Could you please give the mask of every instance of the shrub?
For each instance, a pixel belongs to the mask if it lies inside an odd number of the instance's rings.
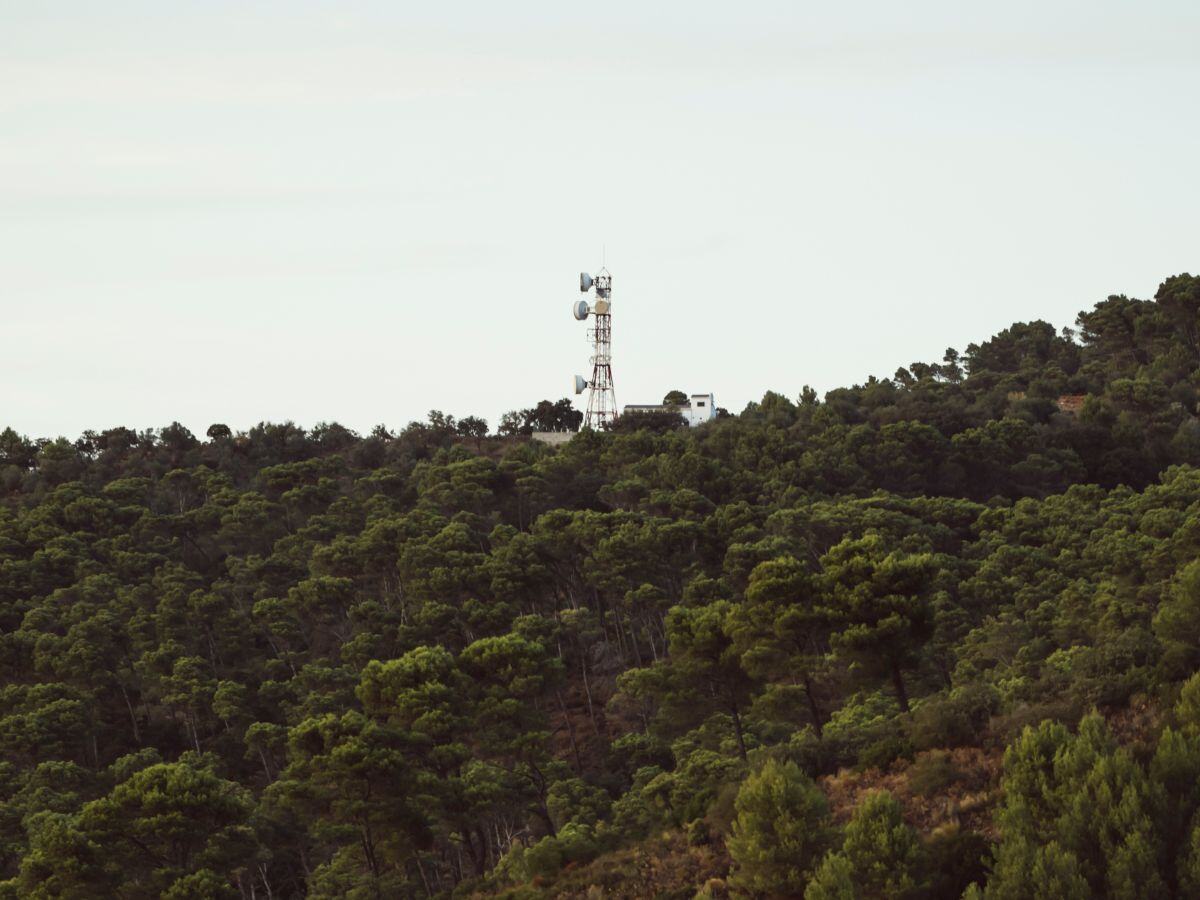
[[[920,756],[908,770],[907,775],[909,784],[914,793],[924,797],[929,797],[938,794],[960,779],[962,774],[952,761],[950,754],[944,751],[931,751]]]
[[[866,769],[873,768],[884,769],[897,759],[910,759],[914,753],[913,745],[906,737],[899,735],[892,735],[877,741],[864,748],[859,754],[857,763],[858,769]]]
[[[599,840],[591,826],[570,824],[559,831],[557,835],[544,837],[527,848],[515,845],[497,865],[497,871],[513,881],[521,881],[539,877],[549,877],[555,875],[565,864],[584,862],[593,858],[604,849],[603,842]]]
[[[865,749],[886,739],[900,736],[900,710],[893,696],[882,691],[866,694],[855,694],[831,715],[823,730],[823,740],[838,748],[839,763],[856,760]]]
[[[583,824],[594,826],[602,819],[607,818],[612,805],[611,799],[605,791],[589,784],[578,778],[563,779],[551,786],[547,799],[548,810],[557,828],[563,828],[569,823]]]
[[[923,701],[913,712],[908,732],[915,748],[921,750],[943,747],[969,746],[978,743],[979,737],[986,729],[990,716],[998,705],[999,697],[994,688],[985,684],[973,684],[953,690],[950,694]]]

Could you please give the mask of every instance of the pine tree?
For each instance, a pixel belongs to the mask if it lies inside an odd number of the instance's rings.
[[[804,894],[804,900],[858,900],[860,895],[855,885],[853,866],[847,857],[840,853],[830,853],[824,859],[816,871]]]
[[[828,854],[805,895],[806,900],[839,900],[844,897],[902,897],[916,889],[923,876],[925,854],[915,831],[903,821],[902,810],[898,802],[887,790],[872,793],[860,804],[846,830],[841,850]]]
[[[779,763],[773,760],[767,762],[760,771],[748,777],[739,790],[735,803],[737,815],[728,844],[734,863],[734,872],[731,881],[738,888],[756,895],[796,895],[802,891],[815,861],[828,844],[829,820],[827,801],[819,789],[794,763]]]

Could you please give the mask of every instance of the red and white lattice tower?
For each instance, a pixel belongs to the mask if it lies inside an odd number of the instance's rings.
[[[586,293],[594,288],[596,300],[591,306],[584,300],[576,301],[573,312],[576,319],[585,320],[591,315],[594,319],[594,326],[588,330],[588,337],[592,344],[592,377],[588,382],[576,375],[575,382],[575,392],[580,395],[585,387],[589,389],[588,403],[583,425],[589,428],[600,430],[612,424],[618,416],[612,372],[611,357],[611,276],[606,269],[602,269],[594,278],[586,273],[580,273],[580,291]]]

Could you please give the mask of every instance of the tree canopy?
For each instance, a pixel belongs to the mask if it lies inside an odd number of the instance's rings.
[[[1200,353],[1200,279],[1178,274],[1148,300],[1113,295],[1080,314],[1072,330],[1026,321],[932,361],[827,392],[767,393],[740,413],[686,429],[676,413],[621,418],[610,432],[580,431],[559,449],[526,440],[531,431],[578,431],[580,415],[566,398],[504,415],[494,435],[484,419],[437,412],[396,432],[265,422],[241,432],[217,422],[200,439],[178,423],[147,431],[118,426],[68,439],[0,433],[0,897],[356,897],[549,896],[1064,897],[1195,896],[1200,889]]]

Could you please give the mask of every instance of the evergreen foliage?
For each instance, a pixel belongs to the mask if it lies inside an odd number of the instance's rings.
[[[728,843],[734,866],[733,885],[753,895],[787,896],[800,894],[807,882],[813,865],[827,842],[830,828],[827,802],[823,794],[794,763],[781,763],[771,760],[744,781],[738,791],[735,805],[737,814]]]
[[[841,849],[831,853],[824,859],[804,894],[806,900],[831,900],[842,897],[903,897],[913,895],[928,875],[922,846],[914,830],[903,821],[900,805],[887,791],[878,791],[869,795],[856,810],[845,831]]]
[[[264,423],[241,433],[217,422],[201,441],[181,425],[32,440],[9,428],[0,432],[0,897],[423,897],[566,894],[635,883],[642,892],[850,897],[1192,897],[1200,888],[1200,280],[1183,274],[1166,280],[1152,301],[1112,296],[1078,317],[1075,331],[1022,322],[964,350],[824,395],[768,393],[739,414],[687,429],[673,416],[580,433],[558,450],[524,439],[526,431],[577,429],[568,401],[546,402],[505,417],[495,437],[482,420],[436,412],[396,433]],[[847,776],[888,781],[892,794],[838,795]],[[932,830],[921,809],[961,810]],[[676,872],[677,884],[653,887],[646,872]]]

